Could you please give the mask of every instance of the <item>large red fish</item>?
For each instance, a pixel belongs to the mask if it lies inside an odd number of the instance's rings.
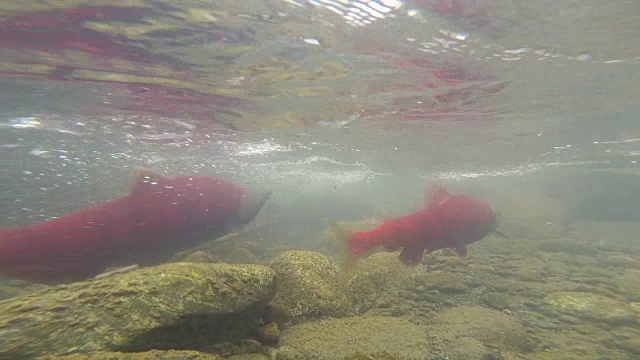
[[[486,202],[465,194],[451,194],[443,187],[439,185],[432,185],[429,189],[428,202],[424,208],[416,212],[397,218],[387,219],[380,225],[369,230],[347,232],[339,230],[346,242],[348,254],[353,261],[374,247],[381,246],[388,251],[395,251],[402,248],[400,256],[401,261],[406,264],[415,264],[422,261],[425,249],[428,253],[439,249],[454,248],[460,256],[465,256],[467,252],[466,245],[480,240],[494,230],[496,217],[491,207]]]
[[[109,268],[135,264],[152,265],[166,261],[179,250],[197,245],[205,239],[224,234],[236,227],[252,221],[270,196],[270,192],[250,192],[242,187],[215,177],[195,176],[164,177],[150,170],[139,170],[129,194],[97,205],[93,207],[66,214],[61,217],[24,227],[0,227],[0,274],[30,281],[53,284],[80,280],[95,276]]]

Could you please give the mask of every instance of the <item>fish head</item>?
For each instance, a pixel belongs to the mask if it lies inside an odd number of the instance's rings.
[[[272,192],[266,189],[251,189],[245,191],[242,197],[238,213],[240,225],[246,224],[252,222],[257,215],[263,207],[266,202],[270,197]]]
[[[456,242],[456,245],[467,245],[479,241],[485,237],[495,229],[496,220],[496,216],[490,205],[486,202],[480,199],[468,195],[460,194],[451,197],[448,201],[440,205],[436,210],[441,223],[451,239]]]
[[[237,184],[216,177],[206,176],[193,176],[191,177],[185,177],[185,183],[181,185],[185,196],[191,200],[189,212],[194,213],[208,221],[213,225],[217,222],[223,222],[231,227],[240,226],[249,223],[255,218],[271,195],[271,192],[267,190],[249,189]]]
[[[465,218],[466,222],[466,233],[463,238],[464,244],[469,244],[480,240],[487,236],[491,232],[495,231],[497,220],[496,214],[488,203],[482,200],[469,196],[465,196],[466,207],[466,214]]]

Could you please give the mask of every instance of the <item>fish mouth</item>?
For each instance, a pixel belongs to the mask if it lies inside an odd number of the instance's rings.
[[[251,222],[255,218],[271,195],[273,193],[269,190],[253,190],[247,192],[243,197],[238,213],[240,222],[240,224],[246,224]]]

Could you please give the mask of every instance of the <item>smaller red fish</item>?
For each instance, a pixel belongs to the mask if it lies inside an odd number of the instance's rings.
[[[496,217],[490,205],[486,202],[465,194],[451,194],[443,187],[439,185],[432,185],[428,191],[429,195],[426,207],[418,211],[397,218],[387,219],[380,225],[369,230],[361,231],[347,231],[338,229],[346,243],[347,249],[350,259],[355,260],[374,247],[381,246],[388,251],[395,251],[401,249],[400,260],[406,264],[416,264],[422,261],[425,249],[428,253],[441,249],[454,248],[459,256],[465,256],[467,252],[466,245],[480,240],[494,230]]]
[[[0,274],[29,281],[52,284],[83,280],[94,276],[110,268],[134,264],[153,265],[169,261],[174,254],[183,249],[196,246],[205,240],[221,235],[252,221],[270,196],[268,191],[250,191],[241,186],[216,177],[204,176],[188,176],[166,177],[149,170],[141,170],[137,174],[129,194],[37,224],[19,227],[0,227]]]

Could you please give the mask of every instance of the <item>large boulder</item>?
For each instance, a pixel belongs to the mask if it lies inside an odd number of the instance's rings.
[[[104,278],[54,287],[40,292],[6,300],[0,303],[0,358],[24,359],[46,354],[52,355],[98,351],[142,351],[152,349],[198,349],[217,342],[230,341],[248,336],[259,325],[264,307],[275,294],[276,284],[274,272],[267,267],[255,265],[206,264],[198,263],[171,263],[160,266],[145,268]]]
[[[339,269],[324,255],[319,253],[306,251],[286,251],[274,258],[269,266],[277,274],[278,282],[278,289],[272,304],[288,308],[292,316],[297,319],[327,316],[343,316],[348,313],[350,306],[339,281]]]

